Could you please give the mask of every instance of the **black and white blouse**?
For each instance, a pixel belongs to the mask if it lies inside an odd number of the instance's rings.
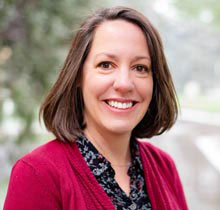
[[[81,153],[93,174],[99,183],[111,200],[117,210],[135,210],[133,209],[142,210],[151,210],[151,204],[147,193],[145,184],[143,167],[140,158],[138,146],[135,139],[131,139],[130,147],[131,149],[132,161],[131,165],[128,170],[128,174],[130,177],[130,192],[129,196],[122,190],[114,178],[115,174],[114,170],[111,166],[111,163],[101,154],[97,150],[89,140],[84,136],[77,138],[76,142]]]

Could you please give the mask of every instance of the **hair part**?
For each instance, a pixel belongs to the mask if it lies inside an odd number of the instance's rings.
[[[94,14],[86,18],[73,38],[69,52],[57,79],[44,100],[40,108],[39,117],[42,117],[46,127],[50,131],[59,139],[65,141],[74,141],[78,136],[82,135],[85,124],[83,118],[84,104],[80,85],[81,83],[83,66],[91,47],[95,31],[99,25],[106,21],[123,20],[133,23],[140,27],[144,34],[148,45],[151,61],[154,85],[153,90],[153,96],[147,111],[144,117],[136,127],[132,130],[132,135],[138,138],[149,138],[153,136],[162,134],[165,131],[172,127],[176,120],[178,113],[178,109],[175,89],[163,50],[162,42],[159,34],[146,17],[134,9],[119,6],[111,8],[97,10]]]

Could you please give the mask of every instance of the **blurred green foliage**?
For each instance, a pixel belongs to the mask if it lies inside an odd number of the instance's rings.
[[[184,15],[185,18],[195,18],[195,19],[204,21],[214,26],[218,29],[220,29],[220,1],[218,0],[183,0],[185,1],[179,0],[171,0],[171,1],[176,8],[178,9],[178,13]]]
[[[64,59],[66,49],[70,42],[73,32],[74,25],[79,22],[79,18],[88,10],[90,4],[90,0],[65,0],[61,1],[55,0],[52,1],[48,0],[8,0],[1,2],[0,7],[0,84],[1,91],[0,96],[0,123],[3,119],[2,107],[5,98],[10,98],[14,103],[14,110],[13,115],[15,118],[22,119],[24,126],[16,139],[16,143],[20,143],[28,139],[33,139],[33,134],[32,125],[36,118],[36,111],[43,96],[49,88],[54,80],[57,73]]]

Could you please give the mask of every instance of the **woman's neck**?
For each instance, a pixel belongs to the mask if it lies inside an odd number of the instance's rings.
[[[126,165],[131,162],[130,145],[130,138],[131,134],[124,134],[120,135],[109,133],[100,132],[94,129],[90,129],[86,128],[84,131],[85,136],[89,139],[89,140],[104,157],[113,165],[119,165],[121,166]]]

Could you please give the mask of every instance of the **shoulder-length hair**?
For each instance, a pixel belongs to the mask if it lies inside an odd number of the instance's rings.
[[[172,126],[176,120],[178,112],[178,108],[176,98],[176,94],[174,86],[164,53],[160,36],[157,31],[147,18],[144,15],[133,9],[119,6],[119,7],[108,8],[99,10],[90,16],[86,18],[73,38],[71,46],[68,55],[56,81],[43,102],[41,106],[39,116],[43,118],[46,128],[51,132],[59,139],[65,141],[74,141],[78,136],[82,135],[85,124],[83,118],[84,105],[80,86],[83,66],[91,47],[95,32],[95,31],[99,25],[106,21],[118,20],[118,19],[127,21],[137,25],[144,32],[148,46],[152,65],[153,81],[154,83],[152,99],[147,112],[144,117],[136,127],[132,130],[132,135],[138,138],[149,138],[153,136],[161,134]]]

